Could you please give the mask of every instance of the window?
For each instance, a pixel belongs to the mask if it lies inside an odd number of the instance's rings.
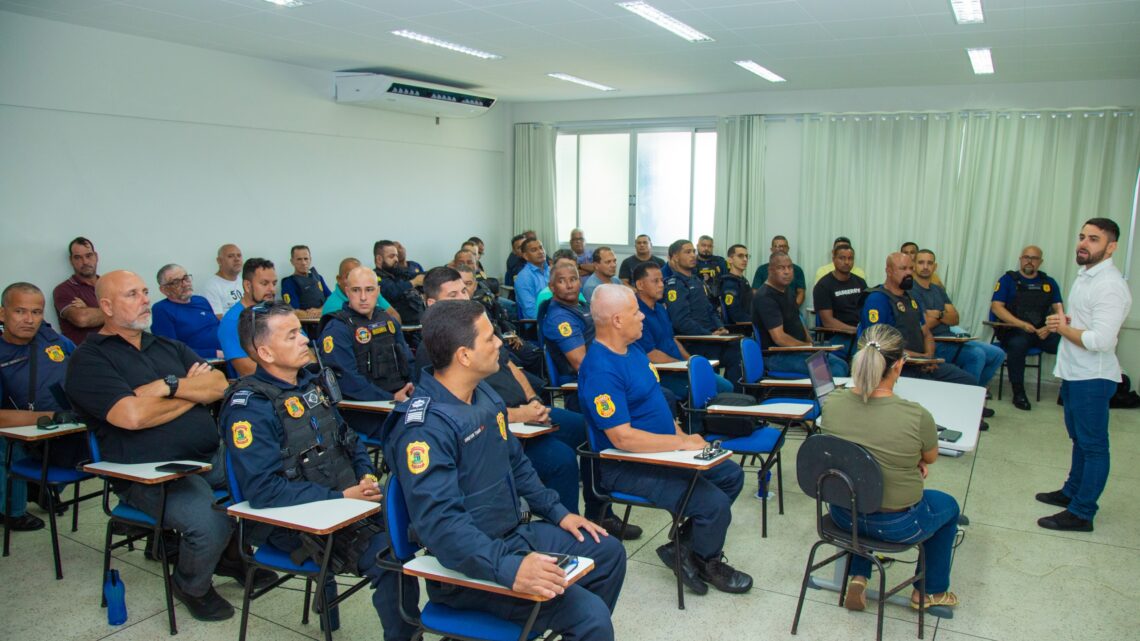
[[[582,227],[590,244],[631,245],[636,235],[648,234],[659,247],[681,238],[695,239],[703,234],[712,235],[716,177],[716,131],[694,129],[661,129],[594,133],[559,133],[556,143],[556,203],[559,239],[568,239],[572,228]]]

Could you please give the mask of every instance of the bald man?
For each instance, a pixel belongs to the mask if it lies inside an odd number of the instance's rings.
[[[321,316],[332,314],[341,310],[348,301],[345,291],[346,281],[349,272],[362,264],[357,258],[347,257],[340,262],[337,276],[335,289],[326,300],[321,310]],[[376,303],[377,309],[385,312],[396,321],[400,320],[399,316],[384,297],[378,294]]]
[[[206,405],[221,399],[227,384],[224,374],[212,368],[183,343],[148,333],[151,321],[149,293],[141,278],[130,271],[114,271],[100,278],[95,292],[105,320],[102,328],[75,351],[66,378],[67,396],[95,435],[103,460],[119,463],[148,463],[173,460],[193,460],[212,464],[211,471],[190,475],[161,486],[115,481],[112,486],[121,501],[156,518],[163,513],[163,527],[177,529],[182,535],[172,586],[173,595],[183,602],[196,620],[226,620],[233,615],[233,607],[214,590],[211,579],[213,573],[245,581],[245,568],[231,539],[232,524],[224,512],[213,509],[213,489],[224,490],[227,486],[216,424]],[[261,570],[254,583],[265,585],[276,576]]]
[[[224,244],[218,250],[216,259],[219,269],[206,282],[202,284],[201,295],[206,298],[215,314],[219,319],[235,304],[243,297],[242,283],[239,277],[243,266],[243,259],[241,250],[235,244]]]

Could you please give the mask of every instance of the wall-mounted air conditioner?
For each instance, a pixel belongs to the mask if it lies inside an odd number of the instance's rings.
[[[454,118],[469,118],[479,116],[487,112],[496,102],[495,98],[473,94],[454,88],[378,74],[358,73],[342,73],[335,77],[335,99],[338,103],[403,112],[427,116]]]

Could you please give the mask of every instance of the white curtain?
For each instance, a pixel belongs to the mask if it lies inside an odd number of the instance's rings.
[[[533,229],[551,254],[558,244],[555,197],[555,149],[556,133],[553,125],[521,123],[514,126],[514,191],[513,230],[519,231]]]
[[[719,121],[717,127],[717,169],[716,204],[714,216],[714,236],[717,240],[718,253],[723,255],[731,244],[744,243],[753,255],[753,269],[758,260],[766,260],[769,243],[764,234],[764,179],[765,127],[762,115],[728,117]]]

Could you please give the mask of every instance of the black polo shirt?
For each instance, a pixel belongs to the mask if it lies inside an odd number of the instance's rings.
[[[760,331],[761,346],[765,349],[776,345],[769,334],[769,329],[780,328],[789,336],[802,341],[808,340],[795,303],[794,291],[790,285],[783,293],[765,283],[758,291],[753,300],[752,315],[752,322]]]
[[[143,332],[139,350],[117,335],[93,334],[72,355],[67,374],[65,389],[74,407],[94,431],[103,460],[121,463],[142,463],[176,459],[209,460],[218,449],[219,439],[216,423],[205,405],[197,405],[168,423],[140,430],[126,430],[107,423],[107,414],[120,399],[134,395],[135,388],[172,374],[180,378],[185,377],[190,366],[203,360],[183,343]]]

